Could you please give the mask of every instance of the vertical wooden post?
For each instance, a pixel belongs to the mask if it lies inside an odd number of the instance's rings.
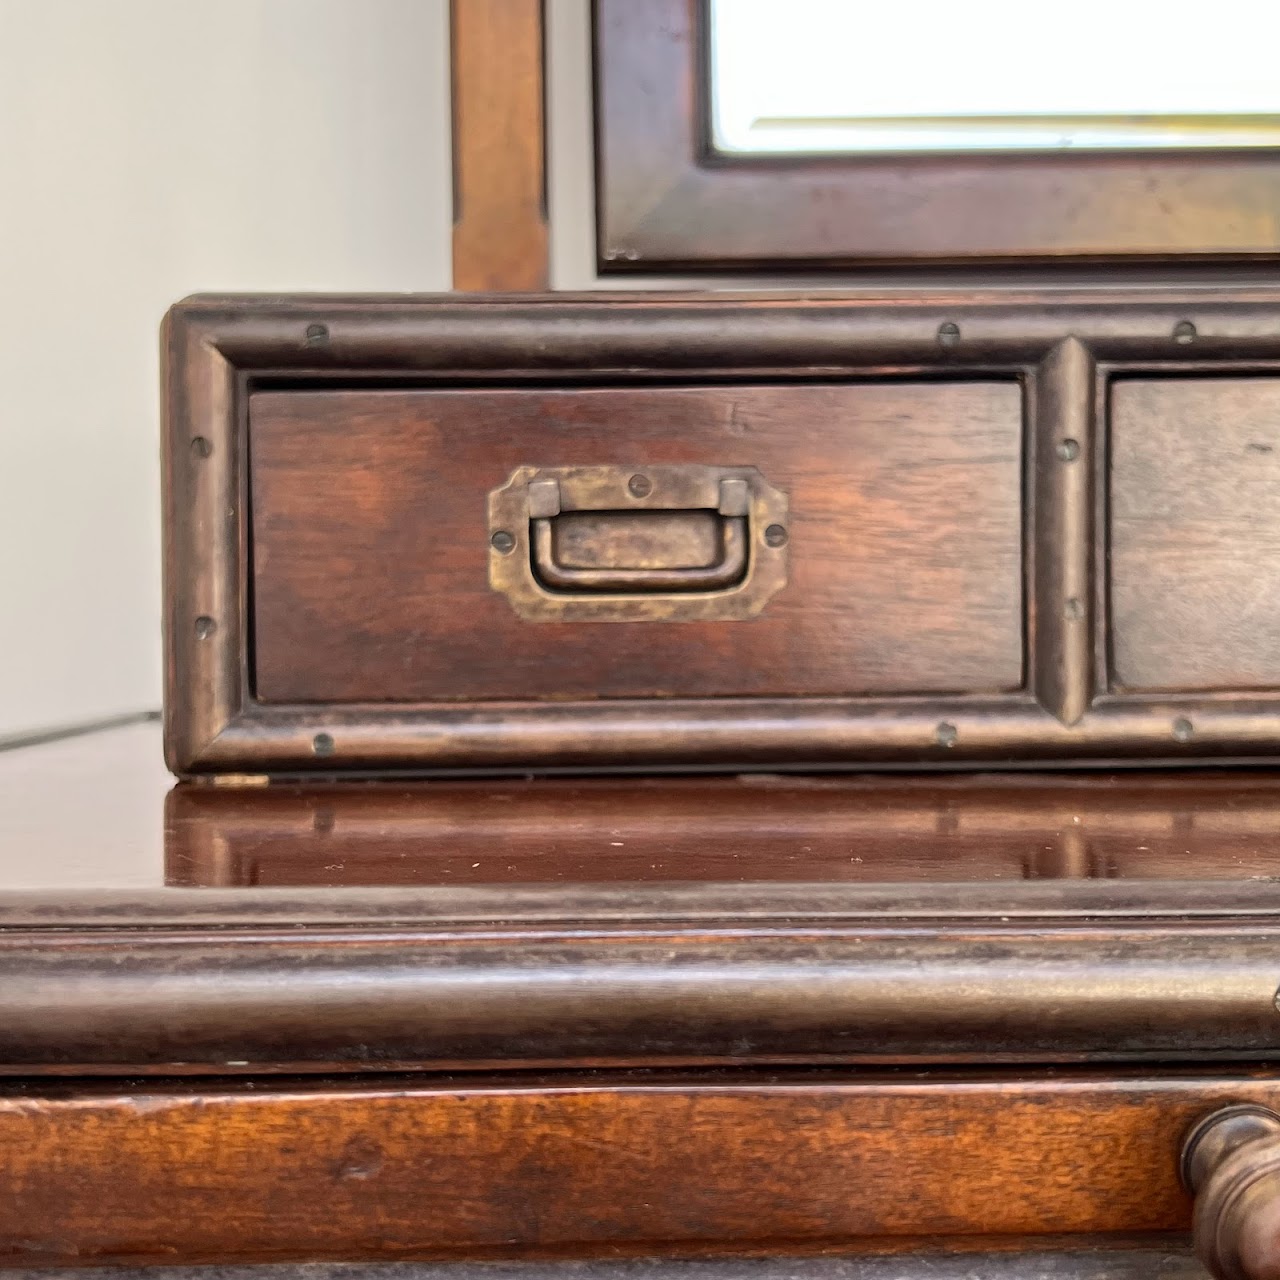
[[[545,289],[548,285],[548,236],[545,195],[543,0],[451,0],[454,181],[453,288],[466,291],[516,291]]]

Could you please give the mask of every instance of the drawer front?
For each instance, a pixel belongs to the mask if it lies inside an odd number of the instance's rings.
[[[1135,690],[1274,690],[1280,688],[1280,378],[1178,378],[1121,380],[1112,388],[1111,572],[1116,681]]]
[[[1177,1170],[1182,1140],[1199,1118],[1231,1102],[1280,1102],[1280,1084],[1272,1079],[1171,1076],[1145,1079],[963,1078],[941,1075],[905,1081],[586,1083],[570,1079],[377,1087],[203,1087],[127,1095],[7,1096],[0,1104],[7,1193],[0,1201],[0,1255],[5,1261],[280,1260],[592,1249],[756,1246],[775,1240],[835,1246],[923,1236],[998,1237],[1186,1231],[1192,1210]]]
[[[1017,688],[1022,681],[1021,389],[1008,382],[640,389],[262,392],[250,398],[255,690],[263,701],[321,702],[837,695],[900,692],[995,692]],[[683,476],[747,467],[786,499],[785,549],[765,543],[766,523],[753,531],[752,559],[786,555],[785,583],[750,617],[702,620],[695,606],[725,592],[620,586],[617,590],[542,589],[547,616],[523,617],[491,582],[487,498],[523,466],[538,474],[608,466],[634,472],[630,488],[600,499],[620,539],[627,522],[652,527],[654,543],[679,536],[650,505]],[[512,538],[511,560],[530,558],[527,507],[492,536]],[[609,611],[621,595],[642,610],[646,596],[663,610],[628,621]],[[580,547],[579,557],[628,556],[627,547]],[[551,612],[557,600],[575,605],[573,614]]]

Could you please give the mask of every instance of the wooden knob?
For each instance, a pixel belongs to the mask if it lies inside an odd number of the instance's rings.
[[[1280,1115],[1264,1107],[1238,1104],[1210,1114],[1196,1125],[1184,1142],[1181,1165],[1183,1182],[1195,1197],[1194,1234],[1196,1254],[1217,1280],[1280,1280]]]

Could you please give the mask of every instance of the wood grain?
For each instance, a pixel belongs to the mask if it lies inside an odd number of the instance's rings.
[[[1144,1077],[971,1077],[941,1073],[912,1079],[838,1077],[583,1079],[399,1081],[350,1085],[151,1086],[124,1094],[81,1087],[11,1088],[0,1102],[0,1146],[5,1152],[8,1193],[0,1202],[0,1260],[58,1262],[344,1259],[629,1246],[753,1245],[781,1241],[844,1245],[875,1239],[1186,1231],[1190,1205],[1178,1182],[1177,1156],[1184,1133],[1199,1116],[1227,1102],[1280,1100],[1275,1078],[1174,1073]]]
[[[548,234],[545,194],[545,173],[542,0],[451,0],[454,181],[453,288],[478,292],[536,290],[548,286]]]
[[[256,690],[264,701],[404,701],[997,691],[1021,685],[1021,393],[1014,382],[579,390],[299,392],[260,393],[251,402]],[[627,464],[754,465],[791,500],[790,581],[757,620],[719,623],[533,623],[521,621],[487,582],[486,496],[521,465]]]
[[[192,889],[121,895],[6,895],[0,904],[0,1075],[284,1071],[633,1066],[970,1061],[1174,1060],[1206,1055],[1242,1062],[1280,1059],[1280,1022],[1275,1003],[1280,884],[1273,880],[1166,882],[1058,879],[1028,882],[571,884],[553,883],[294,890]]]
[[[1273,689],[1280,685],[1280,378],[1177,378],[1118,380],[1112,388],[1111,575],[1116,681],[1130,689]]]

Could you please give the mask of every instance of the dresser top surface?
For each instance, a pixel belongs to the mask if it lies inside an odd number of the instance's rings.
[[[782,775],[280,783],[172,784],[159,763],[159,727],[150,722],[0,755],[0,1047],[0,1071],[334,1070],[506,1065],[1033,1061],[1264,1058],[1280,1051],[1275,958],[1280,940],[1280,779],[1267,772]]]
[[[1096,908],[1110,885],[1118,898],[1144,887],[1167,903],[1184,893],[1188,908],[1208,885],[1267,899],[1280,875],[1280,772],[1253,770],[716,775],[353,781],[174,783],[160,760],[160,726],[149,721],[0,753],[0,903],[11,906],[34,893],[42,897],[188,899],[192,890],[233,890],[264,903],[295,891],[339,905],[366,890],[488,889],[509,894],[534,885],[543,898],[591,888],[642,891],[668,886],[784,890],[790,902],[805,885],[827,901],[839,886],[927,899],[953,885],[967,901],[1036,901],[1038,886],[1079,887]]]

